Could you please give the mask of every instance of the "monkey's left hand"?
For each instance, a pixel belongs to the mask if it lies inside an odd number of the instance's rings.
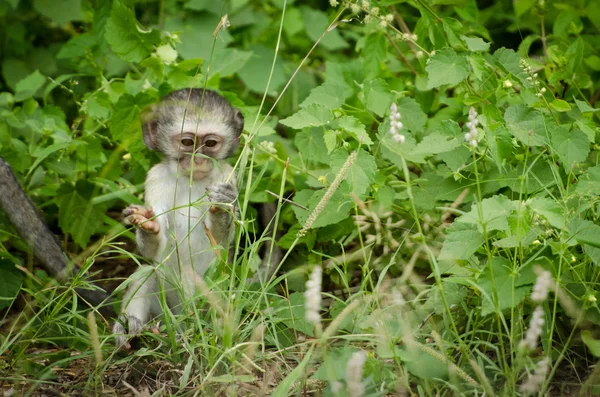
[[[229,210],[228,212],[235,208],[235,202],[237,198],[238,194],[237,189],[234,184],[230,183],[220,183],[208,188],[207,187],[208,198],[210,202],[214,204],[210,209],[211,214]]]

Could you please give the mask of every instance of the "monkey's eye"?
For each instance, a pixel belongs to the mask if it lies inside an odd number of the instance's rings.
[[[181,141],[181,143],[183,146],[190,147],[194,146],[194,140],[190,138],[183,138]]]
[[[216,140],[210,139],[206,141],[205,142],[205,146],[210,147],[211,147],[211,148],[216,146],[218,142]]]

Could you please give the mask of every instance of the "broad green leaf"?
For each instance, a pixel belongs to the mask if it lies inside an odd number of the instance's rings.
[[[172,46],[168,44],[164,44],[156,48],[156,53],[157,57],[161,60],[161,62],[166,64],[170,64],[176,61],[178,56],[177,52]]]
[[[387,40],[384,34],[379,31],[368,36],[365,41],[362,54],[363,56],[363,70],[367,79],[374,78],[381,75],[381,65],[387,54]]]
[[[294,141],[297,148],[302,156],[309,161],[319,162],[326,164],[328,163],[328,154],[324,139],[322,128],[312,128],[306,128],[296,134]]]
[[[544,126],[544,117],[540,112],[524,105],[518,104],[520,105],[513,105],[506,110],[504,117],[507,128],[511,131],[512,135],[518,138],[525,146],[541,146],[547,144],[546,133],[546,129]]]
[[[105,37],[114,52],[123,60],[129,62],[140,62],[147,57],[153,52],[154,46],[160,42],[160,32],[154,29],[147,31],[141,29],[132,10],[127,7],[118,1],[114,1],[111,15],[106,25]]]
[[[468,50],[472,52],[477,52],[481,51],[485,52],[489,50],[490,46],[490,43],[485,42],[484,40],[478,37],[473,37],[461,36],[461,37],[465,42],[467,45]]]
[[[396,103],[401,116],[401,121],[407,129],[414,133],[421,132],[427,121],[427,115],[423,111],[420,104],[415,99],[408,97],[399,98]]]
[[[269,83],[267,94],[274,96],[278,94],[279,90],[288,80],[288,73],[284,68],[283,61],[278,57],[271,76],[270,72],[275,54],[274,49],[261,45],[255,45],[248,48],[253,54],[247,62],[245,66],[237,72],[244,83],[250,90],[256,93],[263,94],[267,87],[267,83]]]
[[[347,132],[355,139],[361,144],[369,145],[373,144],[373,142],[367,133],[364,125],[356,118],[352,116],[342,116],[336,120],[337,126],[341,129]]]
[[[302,7],[302,13],[307,33],[312,42],[316,42],[327,29],[329,25],[329,20],[326,14],[319,10],[308,7]],[[319,45],[330,51],[334,51],[349,47],[347,42],[341,36],[338,29],[330,29],[319,43]]]
[[[600,166],[595,166],[587,169],[578,179],[578,181],[575,187],[578,194],[585,196],[587,195],[592,196],[600,195]]]
[[[334,130],[326,130],[323,137],[325,142],[325,145],[327,149],[327,152],[330,153],[336,148],[338,132]]]
[[[312,104],[301,109],[291,116],[280,121],[280,123],[294,129],[302,129],[308,127],[315,127],[324,125],[330,122],[333,118],[332,112],[327,108],[321,105],[316,104]]]
[[[485,225],[487,231],[498,230],[509,231],[508,217],[514,208],[516,202],[510,200],[503,195],[496,195],[492,197],[481,200],[481,214],[477,203],[473,203],[471,211],[457,218],[455,222],[465,223],[478,225],[478,229],[482,231],[482,225]]]
[[[93,47],[98,43],[98,38],[96,35],[88,32],[82,34],[74,36],[67,42],[63,44],[59,51],[57,55],[56,54],[57,59],[69,59],[82,57],[91,52]]]
[[[573,166],[584,161],[588,156],[590,149],[590,144],[585,134],[579,130],[575,129],[569,130],[568,126],[563,125],[559,126],[553,123],[548,125],[548,127],[553,147],[560,159],[565,171],[570,172]]]
[[[86,101],[84,103],[84,109],[90,117],[101,119],[107,118],[110,114],[112,107],[109,96],[104,92],[99,92],[91,97]]]
[[[424,138],[415,148],[412,153],[414,155],[430,156],[436,154],[448,152],[458,147],[462,144],[462,140],[437,133],[433,133],[424,137]]]
[[[467,260],[479,249],[484,242],[484,237],[482,233],[478,231],[475,226],[466,224],[454,223],[447,231],[447,235],[445,239],[438,259],[441,260]]]
[[[395,347],[395,356],[398,356],[408,371],[416,377],[433,381],[438,381],[441,379],[447,379],[449,375],[449,368],[447,364],[440,361],[439,357],[435,357],[427,353],[416,347],[406,348]]]
[[[94,185],[86,180],[79,180],[76,184],[75,188],[67,184],[63,184],[57,195],[56,202],[59,208],[59,225],[64,232],[70,234],[75,242],[82,248],[86,247],[90,237],[98,231],[102,225],[106,209],[105,205],[95,205],[91,204],[91,196],[94,189]]]
[[[110,132],[114,139],[125,144],[125,148],[134,141],[141,138],[141,126],[140,113],[144,108],[153,102],[152,98],[145,94],[140,94],[135,97],[129,94],[123,94],[115,106],[115,110],[110,121]]]
[[[41,89],[48,79],[37,70],[28,76],[21,80],[16,84],[16,91],[14,99],[16,101],[22,101],[32,97]]]
[[[565,101],[560,99],[556,99],[551,102],[550,101],[550,106],[555,110],[559,112],[567,112],[571,110],[571,107],[568,102]]]
[[[590,221],[581,219],[574,219],[568,223],[567,228],[571,234],[574,239],[578,242],[582,244],[588,244],[595,248],[600,248],[600,227],[594,223]]]
[[[369,152],[359,148],[356,160],[346,174],[345,179],[351,187],[351,190],[361,199],[365,198],[369,192],[371,184],[375,181],[375,177],[377,173],[377,166],[374,158]],[[345,150],[340,149],[331,154],[331,167],[333,176],[338,175],[343,165],[346,161],[349,155]]]
[[[511,74],[521,82],[521,84],[527,87],[531,86],[527,79],[528,76],[525,72],[520,65],[520,57],[515,51],[511,49],[507,49],[503,47],[495,51],[492,58],[498,66],[502,67],[505,71]]]
[[[0,311],[11,305],[20,290],[23,278],[23,272],[19,271],[11,261],[7,259],[0,259]]]
[[[353,201],[349,198],[350,190],[348,182],[343,182],[328,201],[312,226],[313,229],[337,223],[347,218],[350,210],[354,206]],[[293,210],[300,224],[304,225],[307,219],[317,206],[323,196],[324,196],[328,188],[325,188],[317,191],[307,190],[302,190],[296,193],[294,197],[294,201],[308,208],[308,211],[304,209],[294,206]]]
[[[578,99],[573,98],[576,104],[578,109],[583,113],[590,112],[595,112],[600,111],[600,109],[592,108],[587,102],[576,100]]]
[[[388,111],[392,102],[392,94],[388,85],[383,79],[379,78],[374,80],[366,80],[364,83],[364,88],[365,102],[367,109],[373,112],[380,117],[383,117]]]
[[[521,0],[513,2],[515,13],[516,16],[519,17],[526,13],[526,12],[530,10],[537,1],[538,0]]]
[[[547,220],[552,226],[562,230],[565,225],[565,218],[564,209],[555,201],[549,198],[537,196],[530,199],[526,202],[529,207],[535,212],[540,215],[546,218]]]
[[[582,332],[581,330],[581,337],[583,341],[586,345],[591,353],[596,357],[600,357],[600,339],[595,339],[591,331],[587,330],[583,330]]]
[[[427,89],[439,87],[446,84],[454,86],[466,79],[469,73],[468,63],[466,57],[462,55],[458,55],[453,49],[445,48],[436,52],[428,61],[426,68],[428,75]]]
[[[486,315],[495,312],[495,306],[493,301],[496,291],[498,300],[498,310],[501,311],[514,307],[523,301],[525,297],[530,291],[535,280],[536,276],[530,264],[518,269],[513,269],[513,265],[507,258],[501,257],[493,257],[491,264],[491,269],[493,273],[493,281],[490,272],[490,264],[483,269],[477,282],[478,285],[485,294],[482,298],[482,315]]]
[[[325,83],[320,86],[313,88],[307,98],[302,102],[301,107],[306,107],[315,104],[320,105],[333,110],[342,107],[348,97],[352,94],[352,90],[347,85],[343,84],[344,85],[333,83]]]
[[[311,336],[314,335],[314,326],[310,323],[306,321],[305,314],[305,301],[303,293],[299,292],[295,292],[290,295],[289,301],[285,300],[280,300],[273,308],[274,313],[277,314],[277,318],[290,328]]]
[[[49,18],[58,25],[64,25],[71,21],[82,20],[82,13],[81,0],[34,0],[34,7],[40,14]]]

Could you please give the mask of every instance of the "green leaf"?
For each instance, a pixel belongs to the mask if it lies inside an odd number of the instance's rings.
[[[347,132],[355,139],[361,144],[369,145],[373,144],[373,142],[367,133],[364,125],[356,118],[352,116],[342,116],[336,120],[337,126],[341,129]]]
[[[438,51],[428,60],[426,68],[428,75],[428,79],[427,88],[430,89],[439,87],[446,84],[454,86],[466,79],[469,73],[468,63],[466,57],[462,55],[458,55],[453,49],[445,48]]]
[[[359,149],[356,161],[354,163],[348,171],[345,177],[345,179],[350,185],[353,192],[361,199],[365,199],[370,189],[370,185],[375,181],[375,177],[377,173],[377,166],[374,157],[369,153],[363,149]],[[331,167],[333,176],[337,175],[348,158],[348,154],[344,149],[339,149],[331,155]]]
[[[302,14],[307,33],[312,42],[318,41],[323,33],[328,29],[329,24],[329,20],[327,16],[324,12],[308,7],[302,7]],[[330,51],[335,51],[349,47],[348,43],[343,39],[339,32],[339,29],[330,29],[319,43],[319,45]]]
[[[599,339],[595,339],[591,331],[587,330],[583,330],[582,332],[581,330],[581,337],[583,341],[586,345],[591,353],[596,357],[600,357],[600,341]]]
[[[544,117],[540,112],[524,105],[518,104],[520,105],[513,105],[506,110],[504,117],[506,125],[513,135],[519,139],[525,146],[541,146],[547,144],[546,131],[544,124]]]
[[[388,110],[392,102],[392,95],[388,85],[382,78],[371,80],[366,80],[364,83],[364,88],[365,102],[367,109],[373,112],[380,117],[384,116]]]
[[[299,107],[306,107],[315,104],[320,105],[328,109],[334,109],[341,108],[349,96],[352,95],[352,91],[346,84],[325,83],[320,86],[313,88],[307,98],[302,103]]]
[[[119,99],[115,106],[115,110],[111,118],[110,125],[110,132],[114,139],[123,143],[127,148],[132,142],[141,138],[141,124],[140,115],[142,110],[147,106],[153,102],[152,98],[145,94],[140,94],[135,97],[129,94],[124,94]]]
[[[105,37],[114,52],[123,60],[129,62],[140,62],[151,54],[154,48],[160,41],[160,31],[153,29],[147,32],[139,26],[134,14],[130,9],[118,1],[115,1],[112,8],[111,15],[106,25]]]
[[[269,72],[272,66],[275,55],[274,49],[266,47],[262,45],[254,45],[247,48],[254,53],[247,62],[245,66],[237,72],[244,83],[250,90],[256,93],[263,94],[267,87],[267,83],[269,83],[267,94],[274,96],[278,95],[278,91],[288,80],[288,74],[284,68],[283,61],[278,57],[271,76]],[[196,45],[193,41],[191,45]]]
[[[467,45],[468,50],[472,52],[477,52],[481,51],[485,52],[489,50],[490,46],[490,43],[485,42],[484,40],[478,37],[473,37],[461,36],[461,39],[463,39]]]
[[[34,0],[34,8],[41,14],[53,20],[58,25],[64,25],[71,21],[82,20],[82,13],[81,0]]]
[[[498,301],[498,310],[501,311],[514,307],[523,301],[526,295],[529,293],[536,278],[531,265],[526,265],[518,269],[513,270],[513,265],[507,258],[499,257],[493,257],[491,264],[491,269],[493,273],[493,281],[490,272],[490,264],[482,272],[477,283],[479,288],[486,293],[482,298],[482,305],[481,310],[483,315],[495,312],[495,306],[493,302],[495,292],[497,293]]]
[[[313,128],[304,129],[296,134],[294,141],[296,146],[303,157],[308,161],[319,162],[326,164],[328,163],[328,154],[324,139],[322,128]]]
[[[16,101],[22,101],[32,97],[41,89],[48,79],[37,70],[28,76],[21,80],[16,84],[16,91],[14,99]]]
[[[550,107],[554,109],[559,112],[567,112],[571,110],[571,107],[568,102],[565,101],[560,99],[555,99],[550,103]]]
[[[538,0],[521,0],[513,2],[515,13],[517,17],[521,16],[531,9],[536,2]]]
[[[573,98],[578,108],[582,113],[591,112],[595,112],[600,111],[600,109],[593,108],[586,102],[577,100],[574,96]]]
[[[408,97],[399,98],[396,103],[401,116],[401,120],[405,128],[414,133],[421,132],[427,121],[427,115],[423,111],[420,104],[415,99]]]
[[[308,127],[315,127],[324,125],[330,122],[333,118],[332,112],[327,108],[321,105],[313,104],[305,107],[286,119],[280,120],[280,123],[294,129],[300,129]]]
[[[84,180],[79,180],[76,184],[74,188],[66,184],[63,185],[57,194],[56,202],[59,208],[59,225],[64,232],[70,234],[75,242],[82,248],[86,247],[89,240],[92,235],[97,232],[102,225],[106,209],[105,205],[95,205],[91,204],[91,196],[94,190],[94,184]]]
[[[527,79],[528,75],[524,71],[520,65],[521,58],[515,51],[511,49],[507,49],[503,47],[494,52],[492,59],[499,66],[519,80],[523,85],[527,87],[531,86]]]
[[[327,202],[324,208],[318,216],[312,227],[314,229],[337,223],[347,218],[350,210],[354,205],[349,196],[350,190],[349,186],[347,182],[343,182]],[[304,225],[308,217],[314,210],[328,189],[325,188],[317,191],[307,190],[302,190],[296,193],[294,197],[294,201],[308,208],[308,211],[304,209],[294,206],[293,210],[300,224]]]
[[[529,207],[535,212],[540,215],[546,218],[547,220],[552,226],[562,230],[565,226],[565,218],[564,209],[555,201],[551,199],[537,196],[530,199],[526,202]]]
[[[365,41],[362,53],[363,57],[363,68],[365,76],[368,79],[374,78],[381,75],[381,66],[387,54],[387,41],[383,33],[378,32],[368,36]]]
[[[566,172],[570,172],[573,166],[584,161],[588,156],[590,149],[590,144],[586,135],[578,129],[573,129],[569,132],[569,127],[564,125],[558,126],[553,123],[548,125],[552,144],[552,146],[559,157],[561,161],[562,165]]]
[[[582,244],[587,244],[595,248],[600,248],[600,227],[594,223],[590,221],[581,219],[574,219],[568,223],[567,228],[571,234],[574,239],[578,242]]]
[[[467,213],[456,219],[456,222],[473,224],[478,225],[478,229],[482,231],[482,225],[485,225],[487,231],[498,230],[509,231],[508,217],[514,208],[515,202],[510,200],[503,195],[496,195],[490,198],[484,199],[481,202],[481,212],[479,209],[477,203],[473,203],[471,210]]]
[[[478,231],[474,225],[455,223],[447,229],[447,235],[443,243],[441,251],[438,260],[467,260],[479,249],[484,242],[484,237],[482,233]]]
[[[414,155],[424,156],[426,157],[435,154],[443,153],[451,151],[458,147],[462,144],[462,140],[437,133],[433,133],[424,137],[424,138],[411,153]]]
[[[0,259],[0,311],[11,305],[20,290],[23,278],[23,272],[19,271],[12,262],[7,259]]]
[[[90,54],[92,49],[98,42],[98,38],[96,35],[88,32],[72,37],[69,41],[62,45],[57,55],[56,54],[57,59],[63,59],[76,58],[85,56],[89,52]]]
[[[334,130],[326,130],[323,137],[325,142],[325,145],[327,149],[327,153],[331,153],[336,147],[338,132]]]

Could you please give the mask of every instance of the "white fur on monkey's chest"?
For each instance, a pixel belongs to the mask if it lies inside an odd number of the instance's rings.
[[[215,250],[211,245],[204,226],[211,227],[210,222],[209,209],[211,205],[207,195],[207,187],[213,186],[225,180],[231,168],[226,164],[221,167],[215,167],[201,180],[191,182],[189,177],[181,174],[173,164],[161,163],[152,168],[148,175],[146,197],[146,203],[152,207],[159,223],[162,244],[157,258],[151,258],[162,263],[179,273],[179,269],[186,269],[193,268],[197,274],[203,275],[216,256]]]

